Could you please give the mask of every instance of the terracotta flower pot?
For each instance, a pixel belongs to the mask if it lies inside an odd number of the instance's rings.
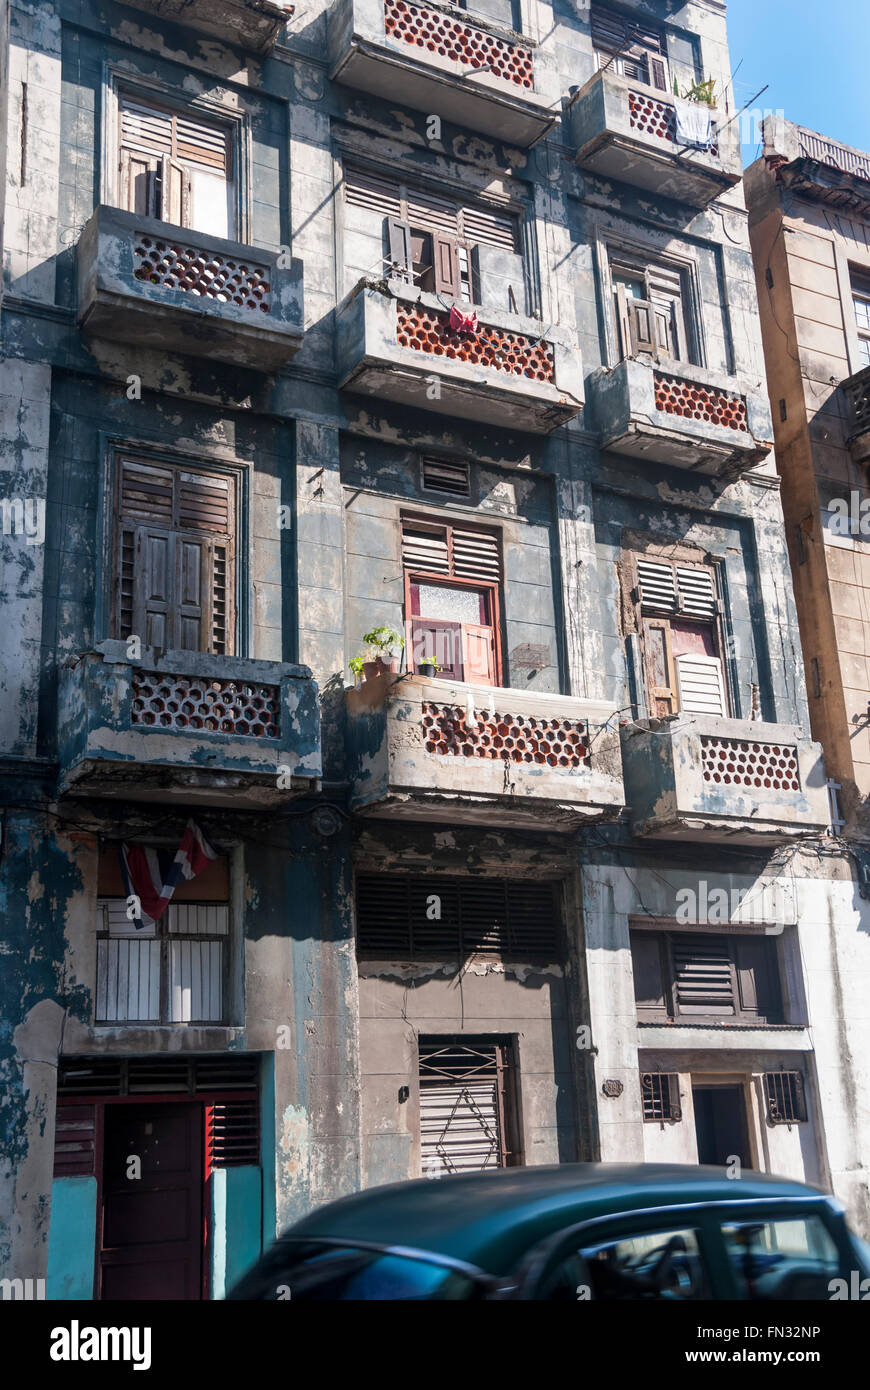
[[[396,672],[398,669],[398,662],[394,659],[389,664],[384,662],[382,658],[378,657],[373,661],[364,662],[363,669],[364,675],[366,680],[372,680],[379,676],[387,673]]]

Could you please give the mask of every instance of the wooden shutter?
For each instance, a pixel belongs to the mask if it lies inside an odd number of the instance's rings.
[[[397,220],[402,220],[402,205],[401,190],[398,184],[349,166],[345,171],[344,188],[345,201],[350,205],[365,208],[382,216]]]
[[[259,1097],[255,1095],[243,1099],[206,1105],[205,1124],[205,1175],[207,1180],[214,1170],[243,1166],[258,1166],[260,1162],[259,1121]]]
[[[230,158],[231,145],[228,130],[220,124],[203,120],[189,113],[178,112],[175,116],[175,155],[182,161],[206,166],[227,177],[231,175]]]
[[[495,642],[493,629],[489,626],[462,624],[462,642],[464,677],[465,682],[490,686],[495,684]]]
[[[122,149],[120,159],[119,205],[122,209],[144,216],[157,218],[160,214],[158,191],[160,162],[157,157],[127,149]]]
[[[124,518],[137,518],[164,525],[171,526],[174,519],[174,472],[172,468],[147,461],[122,458],[120,464],[119,510]]]
[[[178,160],[168,155],[163,155],[161,165],[160,214],[163,221],[179,227],[189,227],[191,220],[191,178],[189,170]]]
[[[650,84],[658,90],[666,91],[668,87],[667,76],[667,68],[665,62],[661,58],[650,55],[649,60],[650,80]]]
[[[676,568],[676,577],[679,594],[679,608],[681,613],[687,617],[707,621],[715,619],[719,608],[713,571],[700,567],[678,566]]]
[[[215,532],[226,535],[232,531],[233,490],[230,478],[223,475],[212,475],[196,472],[180,472],[178,476],[178,524],[184,528],[207,532]]]
[[[406,570],[413,570],[425,573],[450,575],[451,569],[447,527],[430,528],[411,522],[403,525],[402,537],[403,549],[403,563]]]
[[[693,935],[676,933],[671,936],[675,1004],[677,1014],[682,1017],[697,1016],[733,1017],[735,1013],[734,976],[731,955],[727,940],[711,935]]]
[[[464,529],[454,526],[452,530],[452,574],[459,577],[485,582],[501,582],[501,559],[498,533],[488,531]]]
[[[446,459],[438,457],[423,457],[421,467],[422,485],[426,490],[459,497],[470,497],[470,466],[467,461]]]
[[[100,1112],[98,1107],[94,1102],[75,1105],[59,1105],[56,1110],[54,1156],[54,1177],[93,1176],[96,1172],[95,1166],[98,1146],[98,1119]]]
[[[173,113],[121,93],[119,100],[120,116],[120,143],[123,148],[143,150],[155,155],[171,154],[173,149]]]
[[[680,710],[686,713],[726,717],[727,711],[721,662],[719,658],[692,653],[679,655],[675,658]]]
[[[653,301],[651,305],[655,343],[656,356],[660,358],[677,358],[673,304]]]
[[[463,671],[462,626],[458,621],[413,617],[410,621],[411,654],[414,667],[418,669],[421,661],[427,658],[434,659],[441,668],[440,676],[462,682],[465,678]]]
[[[452,238],[436,232],[432,236],[434,271],[434,284],[435,292],[452,297],[459,297],[460,293],[458,254],[455,242]]]
[[[376,874],[358,874],[356,886],[356,918],[359,955],[386,955],[396,960],[419,960],[458,957],[478,950],[516,960],[561,960],[558,926],[559,914],[552,883],[546,881],[440,876]]]
[[[133,631],[142,638],[144,645],[167,649],[176,646],[174,627],[175,604],[174,597],[176,557],[175,552],[175,534],[171,531],[143,525],[137,528],[135,556],[135,582],[133,612]]]
[[[675,681],[669,622],[665,619],[643,618],[644,656],[648,691],[654,716],[662,717],[676,712],[678,703]]]
[[[388,224],[390,270],[399,277],[411,279],[413,265],[413,256],[411,240],[411,229],[408,223],[397,219],[389,219]]]
[[[653,306],[648,301],[633,298],[626,301],[632,357],[642,353],[656,356],[656,344]]]
[[[662,934],[650,931],[632,931],[630,937],[635,998],[638,1018],[647,1021],[666,1021],[669,1016],[663,954],[664,944]]]
[[[618,282],[615,286],[615,293],[619,334],[619,346],[622,357],[628,357],[632,355],[632,336],[628,308],[628,298],[625,285]]]
[[[782,1011],[781,994],[774,939],[766,936],[747,936],[735,937],[734,943],[740,1014],[749,1018],[756,1017],[759,1023],[781,1023]]]

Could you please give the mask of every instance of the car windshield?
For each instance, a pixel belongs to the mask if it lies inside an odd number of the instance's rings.
[[[476,1297],[479,1286],[471,1275],[441,1265],[435,1260],[411,1258],[404,1255],[352,1246],[327,1245],[319,1242],[293,1243],[279,1241],[258,1271],[256,1287],[241,1285],[237,1295],[248,1299],[305,1300],[461,1300]]]

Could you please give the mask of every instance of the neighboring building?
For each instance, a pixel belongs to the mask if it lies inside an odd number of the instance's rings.
[[[9,165],[0,425],[10,463],[3,589],[4,970],[0,979],[0,1061],[6,1092],[0,1202],[4,1271],[47,1281],[50,1297],[219,1296],[276,1230],[317,1203],[364,1185],[473,1167],[594,1159],[740,1162],[832,1186],[867,1230],[868,1090],[845,1019],[861,1020],[870,972],[867,942],[839,928],[854,895],[849,856],[829,830],[826,772],[810,731],[780,504],[721,4],[717,0],[556,12],[542,0],[497,0],[464,10],[432,0],[340,0],[289,16],[265,0],[186,0],[137,2],[12,0],[9,110],[28,66],[28,163]],[[141,878],[159,848],[176,851],[191,820],[217,854],[161,913],[137,926],[117,850],[124,841]],[[392,624],[405,635],[405,669],[351,684],[347,665],[369,630]],[[711,77],[718,100],[706,149],[684,143],[708,112],[672,97]]]

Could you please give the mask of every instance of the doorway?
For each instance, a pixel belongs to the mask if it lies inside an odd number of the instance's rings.
[[[742,1085],[693,1085],[692,1090],[699,1165],[724,1166],[735,1156],[739,1157],[743,1168],[751,1167],[744,1093]]]
[[[203,1221],[203,1110],[201,1104],[110,1104],[105,1110],[102,1198],[97,1297],[106,1300],[184,1300],[202,1298],[204,1230]]]

